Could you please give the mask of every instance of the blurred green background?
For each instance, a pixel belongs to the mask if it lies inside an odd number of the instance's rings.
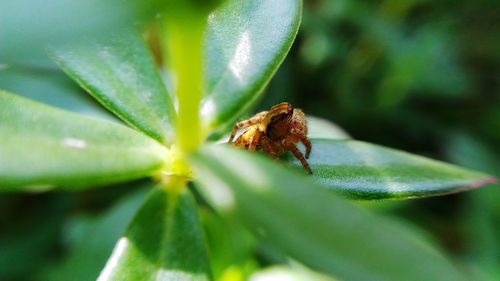
[[[291,51],[254,110],[265,109],[281,101],[289,101],[309,114],[329,119],[339,125],[355,138],[451,162],[500,176],[500,2],[495,0],[462,1],[394,0],[377,1],[305,0],[302,27]],[[145,189],[137,188],[148,184],[141,182],[75,193],[52,192],[40,194],[0,194],[0,280],[66,280],[70,273],[73,280],[89,280],[88,275],[97,274],[107,258],[116,240],[143,197]],[[474,276],[475,280],[500,280],[500,184],[465,193],[419,200],[361,203],[379,212],[387,212],[419,225],[423,232],[446,250],[457,264]],[[48,60],[39,49],[18,49],[14,43],[0,52],[0,88],[67,109],[104,118],[113,119]],[[221,273],[227,265],[227,259],[250,270],[281,259],[265,245],[258,245],[242,230],[202,213],[211,247],[216,275]],[[143,17],[147,8],[134,15],[124,8],[122,17],[107,19],[106,24],[119,25],[129,17]],[[233,235],[230,239],[220,239],[220,225]],[[95,10],[82,9],[81,19],[93,14]],[[68,29],[48,34],[53,36],[73,30],[71,24]],[[10,32],[0,33],[0,45],[5,44],[2,36],[13,36]],[[13,24],[17,19],[3,17],[3,23]],[[27,40],[16,38],[23,46]],[[62,20],[55,17],[51,24]]]
[[[262,102],[260,110],[285,99],[303,108],[306,113],[329,119],[344,128],[353,138],[384,145],[451,162],[500,176],[500,35],[500,2],[492,0],[465,1],[390,0],[378,1],[319,0],[306,2],[301,30],[290,55],[272,82]],[[475,276],[476,280],[500,280],[500,185],[496,184],[473,191],[454,195],[401,202],[375,203],[374,206],[403,217],[419,225],[449,251],[455,261]]]

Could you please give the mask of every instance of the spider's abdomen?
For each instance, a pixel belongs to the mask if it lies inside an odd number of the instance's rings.
[[[307,120],[305,114],[299,109],[294,109],[292,120],[290,126],[290,132],[289,141],[293,142],[294,143],[298,142],[300,138],[300,136],[307,136],[308,130],[307,124]]]

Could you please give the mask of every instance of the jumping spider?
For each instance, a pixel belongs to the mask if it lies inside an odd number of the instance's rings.
[[[286,151],[290,151],[302,164],[307,171],[312,174],[311,169],[306,159],[309,158],[311,150],[311,143],[307,137],[307,121],[304,113],[299,109],[294,109],[292,105],[286,102],[283,102],[274,106],[268,111],[264,111],[256,114],[252,117],[237,123],[234,127],[228,142],[233,145],[253,151],[262,150],[273,158],[276,159]],[[295,145],[299,140],[305,145],[306,149],[305,157]],[[249,126],[234,142],[233,141],[238,130]]]

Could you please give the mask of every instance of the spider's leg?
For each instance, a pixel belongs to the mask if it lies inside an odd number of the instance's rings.
[[[250,143],[248,149],[250,151],[256,151],[257,149],[257,147],[260,141],[261,135],[259,130],[256,130]]]
[[[305,158],[307,159],[309,158],[312,146],[310,141],[308,137],[304,135],[301,135],[300,137],[300,141],[303,143],[306,148]]]
[[[259,123],[268,112],[267,111],[263,111],[254,115],[254,116],[248,119],[238,122],[234,127],[231,133],[231,135],[228,141],[228,143],[232,143],[236,134],[239,129],[243,128]]]
[[[282,143],[285,149],[286,149],[292,152],[296,158],[300,161],[309,174],[312,174],[312,171],[307,161],[304,157],[304,156],[300,151],[294,144],[289,142],[285,140]]]

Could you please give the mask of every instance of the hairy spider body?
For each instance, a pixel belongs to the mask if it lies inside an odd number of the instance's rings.
[[[245,148],[251,151],[263,150],[268,155],[275,159],[287,151],[291,151],[294,155],[302,164],[307,171],[312,174],[310,167],[306,159],[309,157],[311,150],[311,144],[307,136],[307,120],[304,113],[299,109],[294,109],[291,104],[284,102],[274,106],[268,111],[261,112],[246,120],[239,122],[235,125],[228,143],[231,143],[237,147]],[[300,141],[305,145],[306,149],[305,157],[295,144]],[[238,129],[248,127],[235,141],[234,139]]]

